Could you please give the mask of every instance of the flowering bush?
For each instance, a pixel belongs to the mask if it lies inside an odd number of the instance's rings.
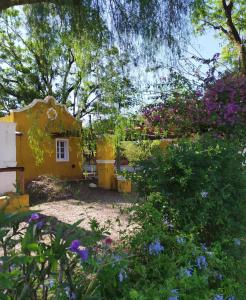
[[[149,105],[142,110],[142,113],[146,121],[145,125],[148,131],[155,133],[156,132],[168,137],[179,137],[188,136],[199,131],[201,110],[201,101],[197,101],[195,98],[187,99],[186,100],[177,98],[176,100],[167,101],[163,103]]]
[[[244,281],[246,277],[242,265],[244,260],[231,255],[229,251],[243,251],[244,244],[238,245],[231,240],[224,245],[227,251],[222,250],[221,243],[216,243],[212,246],[206,246],[196,241],[195,236],[179,231],[164,219],[162,211],[157,204],[162,205],[162,197],[157,193],[152,193],[147,199],[143,199],[142,202],[137,202],[130,210],[130,224],[135,226],[136,229],[133,235],[129,236],[126,232],[125,244],[130,250],[131,255],[128,259],[128,263],[125,269],[127,277],[122,283],[118,290],[121,299],[139,299],[190,300],[196,299],[203,300],[214,300],[220,294],[223,298],[221,299],[244,299],[245,291]]]
[[[231,237],[239,237],[244,233],[246,216],[245,190],[246,190],[245,168],[243,164],[245,158],[236,142],[230,142],[225,140],[212,138],[208,136],[194,141],[187,141],[181,142],[177,145],[169,146],[164,153],[158,149],[154,150],[151,157],[140,162],[138,170],[135,174],[133,179],[137,184],[139,192],[144,196],[154,192],[160,192],[162,197],[160,203],[156,203],[166,219],[172,223],[178,228],[188,232],[193,232],[198,234],[200,240],[210,244],[213,241]]]
[[[222,129],[228,131],[232,131],[232,126],[238,125],[242,126],[246,125],[246,75],[233,75],[217,80],[213,85],[209,87],[205,93],[204,98],[204,106],[206,114],[208,125]]]
[[[40,299],[44,300],[51,299],[88,299],[90,295],[99,294],[95,290],[98,284],[97,273],[100,268],[103,268],[103,264],[98,263],[98,259],[109,241],[103,242],[99,242],[103,232],[93,229],[90,235],[84,230],[77,227],[80,221],[71,226],[56,222],[52,219],[41,215],[37,213],[29,214],[19,214],[7,215],[0,213],[0,297],[1,300],[23,299]]]
[[[117,245],[110,237],[102,238],[100,230],[93,231],[89,234],[77,227],[78,223],[68,227],[63,224],[56,223],[50,218],[34,213],[30,216],[23,214],[6,215],[0,213],[0,248],[3,252],[0,258],[0,300],[25,299],[55,300],[124,299],[150,299],[179,300],[197,299],[201,300],[214,299],[231,299],[244,300],[245,291],[242,282],[245,278],[239,270],[239,260],[229,254],[222,251],[219,244],[212,247],[206,247],[195,242],[192,236],[176,231],[163,218],[162,212],[155,205],[161,198],[157,195],[152,195],[141,205],[137,204],[130,209],[130,225],[134,225],[134,231],[130,236],[127,232]],[[236,248],[240,252],[243,245],[236,240],[228,244],[227,249]]]
[[[203,96],[199,89],[196,94],[189,94],[184,97],[171,98],[160,103],[148,105],[142,111],[145,121],[146,130],[161,133],[171,137],[180,137],[189,136],[195,133],[201,133],[213,130],[225,134],[241,135],[241,131],[246,127],[246,75],[228,75],[225,77],[217,80],[207,85]]]

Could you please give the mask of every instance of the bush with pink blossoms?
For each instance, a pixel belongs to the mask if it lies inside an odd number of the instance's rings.
[[[239,127],[243,128],[246,124],[246,75],[231,75],[224,78],[217,80],[213,86],[209,87],[205,93],[203,100],[204,104],[204,111],[206,115],[206,119],[207,125],[214,129],[225,132],[226,133],[230,133],[236,129],[238,130]]]
[[[163,103],[154,104],[146,106],[142,111],[143,114],[146,121],[145,124],[149,132],[157,132],[165,135],[168,137],[180,137],[187,136],[191,135],[200,131],[201,120],[202,106],[202,102],[194,98],[185,100],[183,99],[178,99],[174,101],[167,101]]]

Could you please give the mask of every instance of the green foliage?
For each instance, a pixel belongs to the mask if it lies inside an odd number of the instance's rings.
[[[163,217],[174,224],[178,228],[188,232],[197,233],[201,241],[208,243],[217,240],[222,240],[231,237],[240,237],[243,233],[245,229],[246,197],[246,189],[245,168],[243,163],[246,159],[242,154],[242,150],[236,142],[213,138],[204,137],[197,140],[180,142],[176,145],[169,146],[165,152],[155,149],[150,158],[139,163],[140,169],[135,175],[135,180],[138,186],[139,192],[143,195],[148,195],[153,192],[160,192],[162,196],[162,201],[159,205],[159,209],[162,210]]]
[[[197,243],[193,235],[178,230],[163,219],[163,212],[160,208],[163,204],[163,197],[158,193],[152,193],[150,196],[137,202],[130,210],[130,224],[135,227],[134,234],[126,236],[126,244],[130,249],[132,257],[128,264],[127,278],[123,286],[123,296],[119,299],[167,299],[171,300],[177,298],[170,298],[173,290],[177,290],[178,299],[186,300],[199,299],[214,299],[215,295],[222,294],[226,300],[233,295],[238,299],[243,299],[245,291],[244,282],[246,274],[241,269],[242,257],[236,258],[235,254],[239,247],[242,255],[245,248],[245,244],[236,245],[231,241],[222,246],[219,242],[210,247]],[[156,250],[155,254],[150,254],[151,246],[154,242],[156,246]],[[204,261],[203,266],[199,265],[199,260],[203,257]],[[156,242],[159,241],[160,245]]]
[[[141,140],[143,141],[129,141],[123,142],[121,143],[122,155],[127,158],[130,164],[135,164],[140,161],[150,156],[152,148],[160,144],[160,141]]]
[[[40,128],[39,127],[37,123],[35,127],[34,124],[33,124],[28,131],[28,143],[33,154],[35,158],[35,163],[37,167],[41,165],[44,162],[45,154],[47,154],[51,155],[50,151],[49,151],[52,140],[49,133]]]
[[[1,255],[0,274],[0,298],[4,300],[15,299],[69,299],[76,293],[76,299],[89,299],[95,292],[98,283],[96,274],[98,270],[98,265],[92,254],[92,247],[101,237],[104,231],[92,225],[92,232],[89,236],[85,230],[77,228],[81,220],[70,226],[55,221],[51,218],[43,217],[38,214],[7,214],[0,212],[0,247],[3,252]],[[83,239],[83,247],[89,250],[90,258],[81,260],[78,254],[69,250],[70,243],[76,239]]]
[[[52,95],[60,102],[67,105],[76,117],[81,118],[89,113],[95,112],[99,115],[115,111],[118,107],[125,108],[133,104],[135,89],[129,78],[128,69],[129,59],[126,53],[121,52],[114,46],[108,46],[107,33],[100,38],[96,37],[92,34],[93,30],[85,24],[79,36],[69,27],[52,5],[42,6],[42,12],[39,16],[39,6],[28,6],[21,10],[8,10],[0,15],[1,26],[0,35],[0,41],[2,46],[0,50],[0,57],[2,64],[0,71],[0,92],[1,100],[0,105],[1,111],[5,113],[12,109],[29,103],[36,98],[43,98],[48,95]],[[43,21],[37,27],[36,17]]]
[[[213,29],[217,35],[223,42],[222,56],[221,57],[224,61],[228,63],[236,69],[238,69],[238,58],[240,55],[240,43],[239,39],[242,38],[242,45],[245,33],[246,7],[246,0],[230,1],[224,1],[228,6],[232,5],[231,20],[227,17],[227,13],[224,8],[223,1],[211,0],[198,0],[194,1],[192,15],[192,22],[195,28],[195,31],[201,34],[205,33],[206,29]],[[232,26],[234,26],[234,28],[232,31]]]
[[[76,300],[103,299],[144,299],[166,299],[171,300],[175,296],[183,300],[202,299],[200,300],[214,299],[216,295],[223,295],[227,300],[231,296],[235,296],[239,300],[244,300],[245,290],[244,284],[246,274],[241,265],[245,265],[245,259],[242,255],[245,249],[245,240],[234,242],[230,239],[222,244],[216,243],[210,247],[206,247],[198,243],[193,235],[178,230],[164,219],[162,210],[158,206],[163,204],[163,197],[157,193],[152,193],[149,197],[127,209],[129,214],[129,227],[132,231],[130,235],[128,229],[119,242],[111,245],[113,241],[109,239],[102,240],[102,236],[108,233],[106,227],[101,229],[96,219],[88,219],[91,229],[90,233],[78,226],[81,221],[68,225],[56,221],[52,218],[36,214],[4,214],[0,211],[0,247],[1,251],[0,262],[0,297],[4,300],[34,299],[47,300],[72,299]],[[89,251],[88,257],[80,257],[79,250],[72,242],[80,240],[83,248]]]
[[[173,53],[179,53],[179,44],[183,41],[187,39],[188,26],[187,18],[192,1],[172,0],[147,0],[118,1],[114,0],[109,3],[105,0],[91,1],[72,1],[62,0],[42,1],[36,0],[33,4],[34,8],[39,3],[37,12],[32,12],[37,20],[43,16],[43,12],[47,7],[47,3],[52,4],[51,9],[56,12],[69,29],[70,27],[75,34],[80,35],[82,31],[81,28],[88,28],[88,32],[99,39],[103,38],[102,31],[106,25],[110,39],[108,41],[109,45],[114,40],[123,47],[138,50],[136,46],[136,41],[139,37],[152,42],[144,44],[145,48],[156,48],[156,46],[164,43],[171,48]],[[0,11],[16,4],[15,2],[2,0],[0,4]],[[21,0],[17,4],[29,4],[31,1]]]

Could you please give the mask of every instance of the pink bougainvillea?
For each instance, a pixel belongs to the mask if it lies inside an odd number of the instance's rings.
[[[195,94],[191,99],[178,99],[161,103],[146,106],[142,111],[145,121],[146,128],[150,131],[155,132],[166,132],[167,136],[176,137],[192,135],[194,133],[200,133],[208,131],[212,131],[226,133],[231,133],[235,128],[239,126],[243,129],[246,125],[246,75],[231,75],[224,78],[222,78],[209,85],[204,92],[203,97],[200,91]]]
[[[245,125],[246,117],[246,76],[242,75],[238,75],[236,76],[229,76],[225,78],[217,80],[214,85],[207,89],[204,96],[204,106],[208,124],[212,126],[219,126],[219,127],[235,125]]]

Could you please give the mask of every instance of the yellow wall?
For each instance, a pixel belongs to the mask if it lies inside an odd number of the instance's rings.
[[[2,122],[14,122],[13,119],[13,113],[11,112],[10,114],[4,117],[1,117],[0,120]]]
[[[29,195],[27,194],[23,194],[25,195],[16,195],[4,196],[0,197],[0,207],[1,211],[2,209],[6,212],[19,212],[28,211],[29,209]]]
[[[0,121],[12,121],[16,123],[16,131],[21,132],[21,135],[17,135],[16,140],[17,166],[23,166],[25,169],[25,182],[32,180],[41,175],[50,175],[65,178],[77,178],[81,176],[81,170],[82,158],[80,146],[80,137],[73,137],[69,136],[63,137],[50,135],[50,133],[54,133],[61,134],[62,132],[75,131],[80,132],[80,123],[71,115],[66,111],[65,107],[56,103],[53,97],[46,97],[44,101],[37,101],[28,106],[26,109],[12,112],[10,117],[0,118]],[[56,162],[56,138],[69,139],[69,162]],[[32,136],[34,137],[34,141],[39,141],[35,149],[40,149],[44,152],[42,164],[38,164],[37,157],[30,146],[30,131],[32,131]],[[57,113],[56,119],[52,120],[48,118],[47,111],[51,108],[55,109]],[[42,136],[48,132],[47,136]]]

